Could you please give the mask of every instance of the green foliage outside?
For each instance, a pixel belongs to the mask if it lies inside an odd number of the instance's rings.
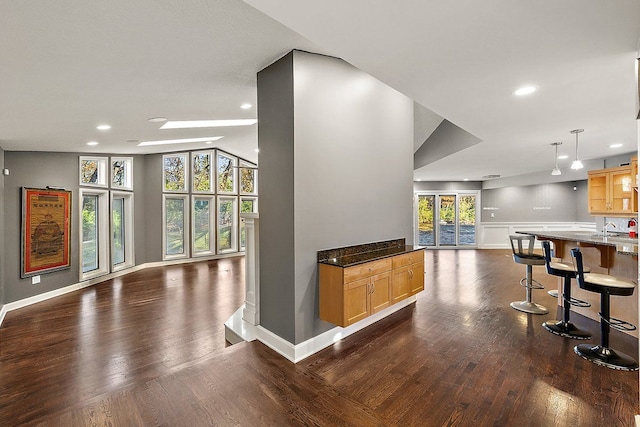
[[[175,157],[167,157],[164,161],[164,180],[165,190],[185,190],[185,169],[184,158],[179,156]]]
[[[210,155],[205,154],[194,156],[193,163],[193,168],[194,190],[206,192],[211,190],[210,179]]]
[[[459,203],[459,223],[462,225],[475,225],[476,221],[476,207],[475,196],[461,196]]]
[[[435,196],[419,196],[418,201],[418,220],[419,230],[424,231],[428,231],[433,230],[434,222],[434,210]],[[470,195],[468,196],[460,196],[459,205],[459,223],[462,225],[473,225],[476,221],[476,215],[475,196]],[[440,211],[440,221],[450,224],[455,223],[455,196],[441,196]]]
[[[254,184],[254,169],[242,168],[240,170],[241,192],[244,193],[255,193]]]
[[[234,188],[233,173],[233,160],[219,154],[218,159],[218,190],[221,192],[233,192]]]

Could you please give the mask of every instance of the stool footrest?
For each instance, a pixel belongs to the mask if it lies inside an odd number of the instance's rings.
[[[637,329],[636,326],[631,323],[617,318],[611,317],[609,319],[605,319],[602,315],[602,313],[599,313],[600,319],[604,322],[609,324],[611,328],[622,331],[633,331]]]
[[[587,301],[582,300],[572,297],[569,298],[569,303],[573,306],[584,308],[589,307],[591,307],[591,303]],[[563,293],[563,299],[566,300],[566,298]]]
[[[544,287],[541,283],[534,279],[533,278],[530,287],[527,283],[526,278],[522,278],[520,282],[520,285],[526,288],[537,289],[544,289]]]

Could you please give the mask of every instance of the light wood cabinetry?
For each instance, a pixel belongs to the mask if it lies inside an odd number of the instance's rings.
[[[633,189],[634,177],[632,174],[632,165],[589,171],[588,176],[588,207],[589,213],[596,215],[619,216],[627,216],[634,215],[637,211],[637,190]]]
[[[635,189],[637,192],[638,184],[638,165],[637,156],[633,156],[631,159],[631,167],[632,181],[632,185]]]
[[[420,250],[404,254],[369,262],[346,268],[321,263],[319,265],[320,303],[320,318],[340,326],[345,327],[357,322],[419,292],[424,289],[424,252]]]

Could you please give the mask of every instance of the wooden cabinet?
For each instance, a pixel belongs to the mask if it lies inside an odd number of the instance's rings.
[[[634,215],[637,211],[637,191],[633,187],[634,178],[631,165],[619,167],[590,171],[588,172],[588,207],[589,213],[596,215],[619,216],[627,216]]]
[[[319,265],[320,301],[320,318],[340,326],[345,327],[357,322],[419,292],[424,289],[424,252],[420,250],[405,254],[369,262],[346,268],[321,263]]]
[[[631,167],[632,181],[632,185],[635,189],[637,193],[638,183],[638,165],[637,156],[633,156],[631,159]]]

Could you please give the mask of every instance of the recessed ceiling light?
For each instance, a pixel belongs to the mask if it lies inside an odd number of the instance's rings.
[[[245,103],[240,106],[241,109],[250,109],[252,106],[253,105],[249,103]]]
[[[107,130],[111,129],[111,126],[107,124],[97,125],[96,129],[101,130]]]
[[[203,142],[214,141],[218,140],[222,138],[222,136],[218,136],[214,137],[191,138],[181,139],[165,140],[147,141],[139,142],[138,146],[164,145],[171,144],[191,143],[196,142]]]
[[[519,88],[513,92],[514,95],[519,96],[523,96],[528,95],[533,93],[537,90],[536,87],[532,86],[526,86]]]
[[[148,121],[154,123],[166,122],[167,120],[167,118],[163,117],[152,117],[154,118],[149,118]]]
[[[463,181],[469,181],[469,178],[464,178]]]
[[[559,155],[557,158],[561,160],[566,159],[570,156],[566,155]]]
[[[91,142],[87,142],[86,145],[93,146],[99,145],[99,143],[95,141],[89,141]]]
[[[417,178],[416,181],[421,181],[421,179],[419,178]]]
[[[257,153],[259,153],[260,149],[259,151],[259,148],[257,148],[253,150]]]
[[[209,140],[209,141],[204,142],[208,145],[213,144],[213,141]]]
[[[126,141],[128,143],[137,143],[140,141],[136,139],[131,139]]]
[[[255,124],[258,121],[255,119],[236,119],[232,120],[205,120],[183,121],[168,121],[159,128],[162,129],[174,129],[197,128],[219,127],[240,126],[246,126]]]
[[[621,143],[613,143],[615,144],[611,144],[610,143],[609,148],[619,148],[623,146],[623,144]]]

